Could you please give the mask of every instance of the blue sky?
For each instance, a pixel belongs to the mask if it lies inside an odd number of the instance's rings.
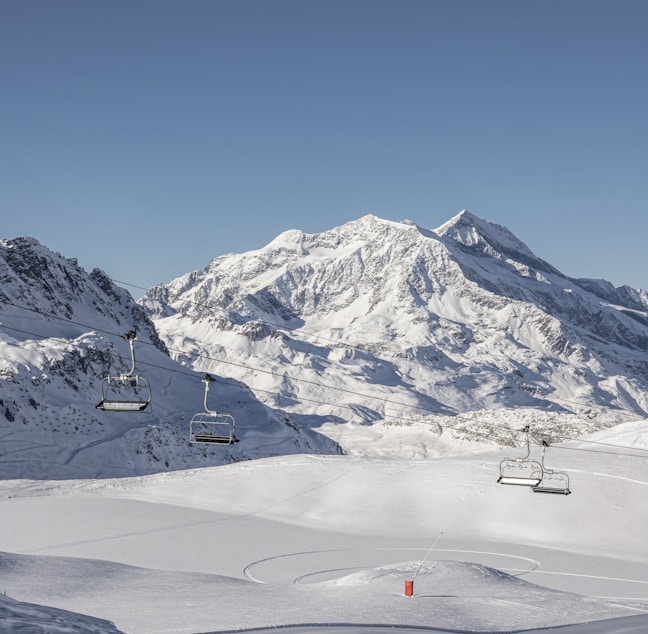
[[[570,276],[603,278],[647,290],[648,178],[648,3],[643,0],[425,0],[1,0],[0,5],[0,238],[29,234],[90,270],[97,266],[117,280],[148,287],[203,267],[216,255],[259,248],[288,228],[317,233],[370,213],[391,220],[407,219],[433,229],[465,208],[487,220],[507,226],[538,255]]]

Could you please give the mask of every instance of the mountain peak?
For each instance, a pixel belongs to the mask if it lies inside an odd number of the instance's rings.
[[[481,219],[467,210],[462,210],[461,212],[438,228],[434,230],[435,234],[442,238],[448,238],[465,250],[502,259],[510,259],[543,272],[553,274],[561,274],[556,269],[535,255],[526,244],[520,240],[504,226]]]
[[[467,210],[464,210],[433,231],[438,235],[451,237],[454,241],[467,246],[471,246],[481,242],[495,243],[512,246],[517,250],[532,254],[528,247],[506,228],[500,225],[483,220]]]
[[[355,220],[351,221],[342,226],[358,227],[373,226],[379,225],[386,226],[411,226],[415,224],[410,221],[395,221],[383,218],[370,213],[363,216]]]
[[[452,218],[444,223],[443,227],[460,223],[464,223],[485,222],[479,218],[468,210],[464,209],[461,211]]]

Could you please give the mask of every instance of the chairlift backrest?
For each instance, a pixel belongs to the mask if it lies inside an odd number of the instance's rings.
[[[121,412],[139,412],[144,411],[151,401],[152,395],[150,384],[143,376],[135,372],[136,368],[134,351],[135,331],[131,330],[123,337],[129,341],[131,356],[131,366],[129,372],[116,375],[107,375],[102,381],[102,399],[96,408],[104,411]]]
[[[543,440],[543,450],[541,462],[542,471],[541,472],[542,477],[540,481],[537,485],[532,486],[532,492],[537,493],[561,494],[566,495],[571,494],[570,487],[569,476],[566,472],[552,470],[545,466],[544,462],[546,450],[549,446],[547,442]]]
[[[205,411],[195,414],[190,422],[190,441],[193,443],[216,444],[232,444],[239,441],[234,435],[235,423],[234,417],[230,414],[226,413],[220,413],[214,410],[209,409],[208,404],[209,385],[216,380],[207,373],[203,379],[205,384],[204,405]]]
[[[520,458],[505,458],[500,463],[500,475],[498,479],[498,483],[506,485],[521,486],[537,486],[541,481],[542,466],[539,462],[530,458],[530,451],[529,428],[528,426],[521,430],[525,433],[526,439],[527,452],[525,456]]]

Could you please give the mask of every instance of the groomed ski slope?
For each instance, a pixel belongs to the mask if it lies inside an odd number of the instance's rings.
[[[589,624],[563,630],[565,634],[606,634],[648,631],[648,546],[644,538],[648,519],[648,479],[645,422],[624,425],[595,437],[601,445],[577,445],[552,453],[552,464],[570,473],[572,495],[533,495],[528,489],[497,485],[499,462],[508,452],[419,461],[355,456],[285,456],[210,468],[120,479],[59,481],[5,481],[1,482],[0,582],[7,595],[0,603],[0,631],[16,631],[21,605],[34,604],[77,613],[70,618],[93,620],[94,632],[161,633],[184,634],[299,625],[295,632],[343,632],[386,626],[430,628],[453,632],[547,631],[560,625]],[[73,632],[60,619],[49,628],[29,620],[35,607],[25,605],[23,623],[34,627],[29,632]],[[405,581],[414,578],[414,597],[405,597]],[[616,454],[609,444],[636,447]]]

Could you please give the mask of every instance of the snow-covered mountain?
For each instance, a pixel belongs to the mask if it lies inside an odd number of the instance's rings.
[[[497,437],[496,428],[488,423],[491,412],[505,408],[524,409],[555,440],[599,429],[623,420],[645,417],[648,410],[648,293],[598,280],[571,279],[532,253],[528,247],[505,228],[463,211],[436,230],[426,230],[412,223],[386,221],[371,215],[319,234],[287,231],[260,250],[217,257],[205,268],[151,289],[141,301],[174,357],[195,370],[219,372],[245,382],[262,399],[282,409],[319,416],[322,431],[340,439],[347,434],[340,422],[368,424],[381,436],[387,428],[418,425],[430,431],[464,428],[471,431],[469,438]]]
[[[528,424],[550,437],[583,432],[644,415],[646,295],[600,282],[569,280],[538,259],[504,229],[463,214],[435,232],[369,217],[316,237],[290,232],[258,252],[215,260],[208,270],[153,290],[140,306],[98,270],[89,273],[30,239],[0,241],[0,499],[2,505],[0,631],[136,633],[270,630],[304,624],[303,631],[326,632],[337,621],[345,631],[510,631],[615,633],[646,630],[646,422],[632,421],[550,450],[549,464],[569,479],[572,495],[542,495],[497,483],[503,459],[513,454],[509,448],[438,460],[410,461],[411,456],[475,451],[466,438],[521,443],[514,430]],[[144,414],[98,412],[102,376],[128,369],[130,360],[124,332],[137,330],[137,367],[153,385],[153,403]],[[198,448],[187,443],[187,418],[202,406],[204,370],[216,375],[215,402],[236,414],[241,442],[232,447]],[[289,415],[260,403],[235,376],[246,375],[254,388],[297,412]],[[320,427],[356,456],[278,455],[338,452],[337,445],[311,430]],[[211,470],[180,468],[234,462]]]
[[[648,406],[648,294],[602,281],[570,279],[540,259],[508,231],[463,212],[435,231],[368,216],[318,235],[286,231],[262,250],[216,258],[206,268],[150,290],[139,304],[98,269],[90,273],[29,237],[0,241],[0,477],[56,478],[130,475],[210,465],[270,455],[301,452],[336,453],[341,449],[355,454],[421,457],[483,450],[483,442],[519,444],[520,436],[510,431],[528,424],[552,441],[579,436],[626,420],[645,417]],[[125,333],[135,329],[137,370],[152,384],[153,401],[144,413],[122,413],[97,411],[103,377],[126,372],[132,362]],[[239,444],[216,447],[189,443],[188,422],[203,406],[205,371],[218,378],[210,394],[211,407],[234,415]]]
[[[197,445],[189,443],[189,421],[192,415],[203,410],[204,387],[201,374],[192,373],[171,359],[151,320],[133,298],[97,269],[88,274],[74,261],[52,252],[31,237],[0,241],[0,478],[61,478],[132,475],[218,464],[246,458],[297,452],[336,453],[338,447],[327,438],[299,428],[289,416],[264,406],[237,380],[217,381],[210,394],[210,407],[234,414],[238,444],[226,446]],[[105,412],[94,407],[102,398],[102,379],[128,372],[132,363],[130,349],[124,334],[135,329],[136,373],[146,378],[151,385],[152,403],[143,413]]]

